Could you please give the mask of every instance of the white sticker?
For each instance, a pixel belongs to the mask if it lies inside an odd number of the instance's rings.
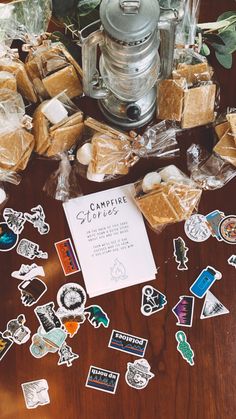
[[[79,355],[73,353],[72,348],[69,346],[64,342],[58,352],[60,359],[59,357],[58,365],[64,365],[64,363],[68,367],[72,366],[72,363],[74,360],[79,358]]]
[[[28,382],[21,384],[25,402],[27,409],[31,409],[44,405],[49,404],[50,402],[48,391],[49,389],[47,381],[44,379]]]
[[[211,231],[208,226],[206,217],[200,214],[194,214],[188,218],[185,222],[184,226],[184,230],[187,237],[191,240],[195,242],[203,242],[207,240],[208,240],[211,235]]]
[[[229,311],[213,294],[209,291],[208,291],[205,298],[200,317],[200,319],[205,319],[207,318],[214,317],[229,313]]]
[[[143,358],[141,359],[135,360],[133,363],[129,362],[127,364],[127,370],[125,376],[126,383],[131,387],[136,389],[139,390],[144,389],[148,384],[150,379],[154,377],[154,375],[150,370],[150,366],[147,360]]]
[[[9,338],[19,345],[26,343],[29,340],[31,333],[30,329],[24,325],[26,321],[24,314],[21,314],[15,319],[10,320],[7,324],[7,328],[5,332],[2,333],[3,337]]]
[[[30,210],[32,214],[25,212],[24,215],[25,219],[32,224],[33,224],[34,228],[36,228],[41,235],[47,234],[50,230],[50,228],[49,224],[45,222],[45,214],[43,209],[41,205],[38,205]]]
[[[42,252],[44,251],[39,250],[39,245],[27,239],[21,239],[21,240],[18,245],[16,250],[19,255],[25,257],[29,259],[34,259],[35,257],[45,259],[49,258],[47,252]]]
[[[12,277],[22,281],[29,280],[37,276],[45,276],[45,274],[44,270],[42,266],[39,266],[35,263],[34,263],[30,265],[22,264],[19,270],[17,271],[12,272],[11,275]]]
[[[164,307],[167,303],[166,296],[156,289],[149,285],[143,287],[142,291],[141,312],[143,315],[148,316],[163,309]]]
[[[3,217],[7,224],[10,229],[16,234],[21,234],[22,230],[23,231],[26,220],[23,213],[21,212],[16,211],[11,208],[5,208],[3,212]]]

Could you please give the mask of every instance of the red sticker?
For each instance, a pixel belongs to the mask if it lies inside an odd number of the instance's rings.
[[[63,269],[63,271],[66,277],[67,276],[73,274],[80,271],[81,270],[71,242],[71,238],[68,238],[56,243],[55,244],[56,250]]]

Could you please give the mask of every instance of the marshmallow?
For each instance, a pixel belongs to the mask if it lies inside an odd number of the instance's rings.
[[[105,175],[103,174],[93,173],[90,168],[90,167],[89,165],[87,172],[87,179],[91,181],[98,182],[102,182],[104,179]]]
[[[83,165],[89,165],[92,159],[92,145],[89,143],[85,143],[84,145],[77,150],[76,159],[77,157],[78,162],[82,164]]]
[[[59,123],[68,116],[68,112],[67,111],[63,105],[58,99],[54,98],[48,102],[43,106],[42,111],[42,112],[47,119],[54,125]]]
[[[155,172],[149,172],[144,178],[142,184],[142,188],[144,193],[146,193],[154,189],[155,189],[156,185],[160,184],[161,182],[161,177],[159,173]]]
[[[2,188],[0,188],[0,204],[1,204],[6,200],[7,196],[4,189]]]
[[[169,165],[159,172],[159,176],[160,175],[162,180],[166,182],[171,181],[169,180],[177,181],[181,181],[187,179],[175,165]]]

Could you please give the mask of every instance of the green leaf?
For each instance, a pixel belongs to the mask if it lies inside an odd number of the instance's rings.
[[[231,17],[235,17],[236,19],[236,11],[228,11],[226,12],[225,12],[218,17],[217,20],[218,21],[219,21],[230,18]]]
[[[219,63],[226,69],[230,69],[232,66],[232,54],[221,54],[217,52],[215,52],[216,57]]]
[[[201,54],[204,56],[209,56],[210,54],[210,50],[208,46],[204,43],[203,43],[201,48],[200,53]]]
[[[63,18],[66,16],[73,16],[75,11],[76,5],[77,7],[78,0],[53,0],[52,4],[53,6],[53,15],[54,15],[59,18]]]
[[[208,42],[217,44],[221,45],[225,45],[225,44],[222,38],[218,35],[210,33],[205,33],[203,36],[205,41],[206,39]]]
[[[219,45],[215,43],[212,43],[212,47],[219,53],[225,55],[223,54],[228,54],[233,53],[236,49],[236,32],[230,31],[225,31],[220,34],[220,38],[222,39],[225,44],[226,45]]]
[[[101,0],[79,0],[78,3],[78,11],[80,16],[84,16],[90,13],[100,4]]]

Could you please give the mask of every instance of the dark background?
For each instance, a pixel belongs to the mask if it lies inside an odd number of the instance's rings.
[[[227,259],[236,252],[235,247],[211,238],[200,245],[191,241],[183,233],[183,222],[168,228],[158,236],[148,228],[148,234],[159,271],[156,280],[151,284],[167,296],[168,303],[162,311],[149,317],[144,317],[140,311],[142,285],[133,287],[89,300],[89,304],[101,305],[111,319],[109,329],[94,329],[87,321],[73,339],[67,339],[68,343],[80,357],[71,368],[57,365],[58,357],[53,353],[41,359],[34,359],[29,352],[29,342],[23,345],[14,345],[1,362],[0,401],[0,419],[26,418],[51,419],[91,419],[95,417],[111,419],[231,419],[235,418],[236,356],[236,321],[235,294],[236,287],[235,268],[227,264]],[[57,162],[33,158],[24,173],[21,185],[9,187],[10,199],[6,206],[25,212],[40,203],[43,207],[51,230],[47,236],[41,236],[27,222],[22,236],[39,243],[41,249],[49,253],[48,261],[42,261],[45,271],[48,290],[39,303],[41,305],[56,299],[57,289],[66,282],[77,281],[83,286],[82,274],[76,274],[67,278],[63,273],[54,246],[54,242],[67,238],[70,234],[61,204],[42,193],[44,182],[57,166]],[[213,266],[223,274],[222,280],[215,283],[212,290],[219,300],[230,310],[230,314],[202,321],[200,316],[203,300],[196,299],[193,326],[184,330],[195,353],[195,366],[191,367],[182,359],[176,348],[175,334],[178,329],[175,318],[171,311],[181,295],[188,294],[188,289],[199,273],[208,265]],[[128,387],[124,379],[127,362],[133,362],[136,357],[107,348],[112,328],[145,338],[149,340],[145,356],[155,376],[144,390],[140,391]],[[17,280],[11,277],[11,272],[18,269],[22,263],[32,263],[16,254],[16,250],[0,254],[1,275],[0,280],[1,305],[0,330],[4,332],[7,321],[24,312],[32,334],[36,332],[38,322],[32,308],[26,308],[21,304]],[[205,214],[218,208],[227,214],[235,214],[235,179],[221,190],[203,193],[199,213]],[[120,372],[120,377],[116,394],[112,395],[84,387],[90,365]],[[49,385],[50,404],[33,410],[26,410],[20,383],[45,378]],[[221,108],[236,106],[236,54],[232,70],[223,70],[212,56],[211,61],[221,88]],[[134,181],[148,172],[169,163],[152,159],[138,163],[128,176],[108,184],[94,184],[81,179],[81,187],[85,194]],[[209,150],[212,146],[213,139],[211,129],[199,128],[180,136],[181,156],[173,162],[186,171],[186,148],[193,142],[204,143]],[[214,21],[222,12],[235,9],[235,1],[202,0],[200,22]],[[189,271],[178,272],[173,257],[172,239],[179,236],[184,238],[189,249]],[[96,102],[83,98],[79,105],[88,114],[99,117]],[[35,260],[40,265],[42,260]]]

